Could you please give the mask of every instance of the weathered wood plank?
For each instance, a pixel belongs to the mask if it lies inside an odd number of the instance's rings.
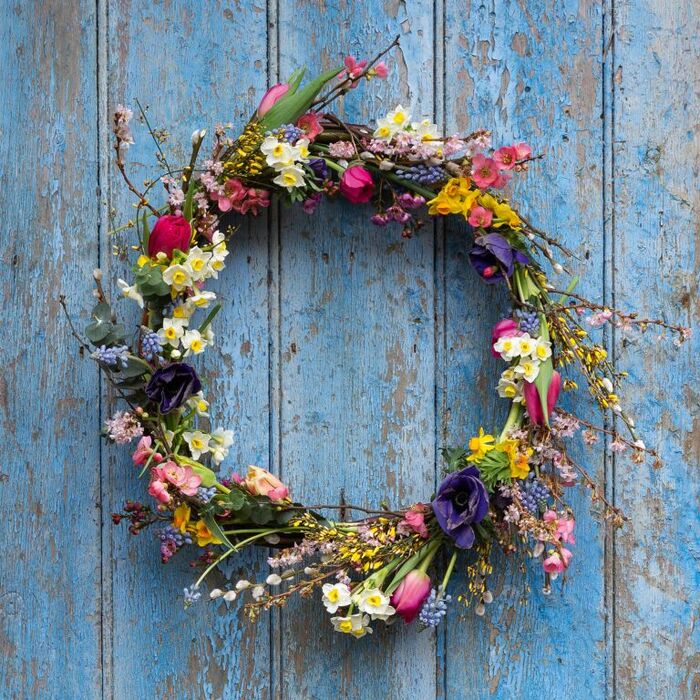
[[[377,503],[384,496],[394,505],[429,499],[434,480],[434,243],[429,227],[411,241],[402,241],[399,229],[375,229],[368,221],[370,210],[339,203],[328,204],[311,219],[299,212],[284,212],[281,220],[279,273],[281,410],[279,467],[293,494],[315,503],[337,503],[343,489],[348,503]],[[378,81],[362,86],[345,100],[345,113],[352,121],[380,117],[399,101],[413,105],[415,115],[432,115],[433,55],[432,3],[424,2],[392,3],[301,3],[284,1],[279,8],[279,48],[281,78],[306,61],[314,71],[340,63],[347,53],[366,57],[390,42],[400,29],[402,47],[388,58],[393,67],[388,84]],[[401,620],[390,630],[375,622],[372,638],[356,640],[334,633],[317,595],[311,601],[290,604],[281,614],[281,696],[291,698],[373,698],[386,696],[432,698],[435,694],[435,648],[432,636],[403,630]]]
[[[625,400],[639,417],[639,428],[649,444],[658,446],[666,463],[662,469],[632,465],[624,455],[615,465],[615,498],[632,519],[616,538],[614,619],[615,695],[621,698],[673,697],[682,700],[700,697],[700,633],[698,629],[698,592],[700,585],[700,537],[698,525],[700,443],[697,338],[677,351],[667,342],[618,333],[615,343],[620,367],[631,370]],[[655,0],[615,3],[610,65],[614,97],[611,116],[614,160],[613,183],[615,262],[613,277],[616,305],[639,308],[643,313],[697,327],[700,316],[697,293],[699,267],[700,193],[698,187],[700,92],[697,59],[700,52],[700,7],[697,2],[671,3]]]
[[[196,128],[207,127],[212,134],[215,123],[231,121],[239,129],[251,114],[267,81],[267,36],[265,3],[224,2],[196,3],[182,1],[159,4],[148,2],[120,3],[109,7],[109,109],[120,101],[133,104],[134,96],[150,106],[148,119],[172,132],[171,145],[164,150],[174,163],[183,163],[189,156],[190,133]],[[204,602],[185,611],[182,607],[182,586],[190,584],[194,571],[187,565],[192,556],[184,551],[164,568],[159,561],[157,542],[132,541],[122,529],[111,532],[113,604],[113,656],[112,691],[114,697],[199,698],[243,697],[269,698],[269,623],[263,620],[255,627],[223,604],[219,609]],[[212,422],[235,429],[235,445],[222,469],[239,469],[250,463],[266,464],[268,453],[268,248],[265,220],[246,224],[235,236],[226,270],[213,289],[219,293],[226,309],[216,319],[217,348],[205,355],[199,366],[205,368],[212,405]],[[146,485],[138,481],[123,449],[108,449],[109,487],[115,509],[126,498],[139,496]],[[128,154],[138,167],[136,181],[153,175],[153,145],[145,129],[138,129],[138,142]],[[113,202],[119,212],[128,212],[130,204],[115,170],[110,170]],[[240,578],[265,560],[263,549],[232,563]],[[112,261],[113,276],[123,270],[122,264]],[[134,653],[134,640],[138,639],[139,653]]]
[[[97,411],[86,411],[87,399],[98,395],[97,371],[83,362],[59,306],[59,294],[67,293],[69,307],[81,324],[90,310],[91,270],[96,266],[98,207],[97,182],[96,119],[96,22],[94,2],[56,3],[5,3],[0,34],[0,55],[5,71],[0,86],[3,108],[0,114],[0,185],[3,195],[4,222],[0,247],[3,317],[1,350],[0,409],[3,455],[0,471],[0,540],[3,550],[0,579],[0,695],[8,698],[99,697],[101,691],[100,662],[100,593],[99,428]]]
[[[536,152],[547,154],[516,187],[512,198],[544,228],[560,236],[585,262],[574,267],[585,272],[584,293],[601,299],[603,262],[601,79],[601,8],[594,2],[515,3],[499,1],[464,6],[462,2],[446,2],[446,122],[449,130],[493,127],[495,144],[526,139]],[[566,698],[604,698],[606,653],[604,616],[603,529],[588,516],[589,501],[585,493],[571,499],[577,511],[577,543],[570,579],[563,588],[557,583],[549,599],[541,593],[543,578],[538,564],[528,564],[527,584],[533,589],[529,601],[521,575],[511,563],[511,573],[493,574],[494,602],[480,619],[469,609],[458,619],[459,603],[453,602],[445,633],[445,697],[450,698],[546,698],[554,692]],[[490,430],[503,421],[507,408],[494,392],[495,378],[502,367],[490,356],[486,342],[491,325],[499,319],[498,300],[507,308],[506,293],[484,287],[468,267],[464,227],[450,226],[447,231],[445,284],[447,289],[445,320],[446,353],[445,430],[447,443],[464,442],[481,425]],[[604,473],[601,453],[581,455],[600,479]]]

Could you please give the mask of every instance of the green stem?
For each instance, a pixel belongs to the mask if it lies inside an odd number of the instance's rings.
[[[522,408],[521,404],[513,402],[510,409],[506,422],[499,436],[498,442],[502,442],[513,427],[520,425],[522,418]]]
[[[456,562],[458,555],[458,551],[454,550],[446,571],[440,588],[441,592],[445,591],[450,578],[453,572]]]

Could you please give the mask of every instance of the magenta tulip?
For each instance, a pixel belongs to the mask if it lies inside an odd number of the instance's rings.
[[[431,588],[431,582],[429,576],[418,568],[409,572],[401,582],[391,598],[391,604],[395,609],[397,614],[403,618],[404,622],[411,623],[418,615],[425,601],[429,596]]]
[[[518,324],[512,319],[508,318],[500,320],[493,328],[491,338],[492,339],[491,354],[497,358],[501,355],[493,349],[495,344],[501,337],[511,337],[519,333]]]
[[[532,422],[538,425],[545,425],[545,420],[543,414],[541,402],[538,390],[535,384],[530,382],[524,382],[523,391],[527,412]],[[561,387],[561,375],[555,370],[552,375],[547,394],[548,418],[551,413],[557,401]]]
[[[264,116],[276,102],[280,100],[289,90],[290,86],[285,83],[279,83],[269,88],[264,95],[257,110],[258,117]]]
[[[168,258],[172,258],[173,252],[176,248],[185,253],[189,251],[191,234],[192,236],[192,231],[190,223],[182,215],[166,215],[160,217],[156,222],[150,234],[148,242],[148,253],[150,257],[154,257],[159,253],[164,253]]]
[[[369,202],[374,192],[374,184],[370,173],[363,167],[358,165],[350,167],[344,171],[341,177],[340,184],[340,191],[342,195],[352,203],[357,204]]]

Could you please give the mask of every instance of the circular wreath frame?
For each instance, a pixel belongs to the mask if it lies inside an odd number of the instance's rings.
[[[143,314],[131,344],[103,288],[101,271],[95,271],[97,303],[83,337],[72,328],[128,407],[105,422],[105,438],[120,444],[138,440],[132,461],[148,479],[154,506],[128,501],[113,522],[127,521],[133,535],[155,524],[164,563],[185,547],[199,545],[202,574],[184,593],[186,606],[201,598],[201,583],[216,566],[248,545],[262,545],[280,550],[268,559],[273,572],[263,581],[242,580],[209,592],[210,599],[230,603],[245,593],[248,613],[254,620],[262,610],[284,605],[292,594],[310,595],[318,587],[335,629],[359,638],[372,631],[373,622],[400,618],[430,628],[440,623],[451,599],[447,585],[461,557],[468,577],[457,597],[481,615],[494,596],[488,585],[493,547],[539,560],[544,573],[544,592],[570,564],[575,518],[565,499],[566,488],[581,480],[590,488],[606,519],[618,527],[625,519],[568,453],[564,442],[579,430],[590,445],[604,434],[615,451],[629,448],[636,462],[657,454],[640,440],[616,393],[622,377],[589,332],[610,322],[626,330],[657,325],[683,342],[690,330],[596,304],[575,293],[576,279],[558,290],[547,280],[545,264],[561,275],[565,268],[555,261],[554,249],[567,257],[570,251],[532,224],[498,192],[537,158],[523,142],[491,150],[489,131],[443,137],[429,119],[415,122],[400,104],[373,127],[346,123],[326,108],[364,80],[387,78],[388,68],[381,59],[398,41],[369,62],[353,58],[302,85],[303,69],[268,90],[240,136],[232,139],[224,127],[216,127],[211,155],[198,167],[205,131],[193,133],[191,158],[181,170],[171,170],[161,146],[163,133],[152,130],[144,111],[141,117],[155,141],[164,176],[139,189],[127,173],[126,150],[134,142],[130,128],[131,111],[119,105],[113,119],[115,163],[136,202],[137,217],[112,232],[119,237],[137,231],[138,241],[121,247],[138,250],[133,283],[118,280],[121,295],[137,302]],[[256,215],[270,204],[272,193],[312,214],[321,199],[341,197],[355,204],[374,203],[373,225],[399,224],[403,236],[412,236],[428,217],[455,215],[466,219],[474,236],[468,259],[486,284],[505,284],[512,300],[512,313],[497,324],[489,341],[492,353],[508,363],[496,385],[499,395],[511,401],[508,416],[497,436],[479,429],[466,446],[443,450],[447,473],[431,501],[391,510],[349,505],[307,506],[291,500],[288,488],[266,469],[251,466],[245,475],[218,476],[216,471],[233,443],[233,431],[207,428],[209,405],[191,358],[213,343],[212,322],[221,307],[204,283],[222,272],[232,231],[219,232],[220,219],[229,212]],[[576,366],[601,410],[626,427],[627,437],[556,408],[560,389],[576,390],[576,380],[560,375]],[[168,202],[159,208],[150,203],[151,190],[160,180],[165,186]],[[356,521],[337,517],[345,511],[362,514]],[[207,313],[194,325],[201,308]]]

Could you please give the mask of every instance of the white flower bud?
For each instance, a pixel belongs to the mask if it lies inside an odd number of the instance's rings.
[[[608,393],[612,393],[613,391],[613,385],[610,379],[606,377],[605,377],[601,379],[601,381],[602,385]]]
[[[555,273],[560,274],[563,272],[563,268],[561,264],[559,263],[554,263],[553,266]]]
[[[271,586],[277,586],[282,582],[282,578],[277,574],[270,574],[266,579],[266,583]]]
[[[349,164],[349,162],[345,159],[341,159],[339,160],[338,161],[338,165],[342,167],[343,168],[347,168]]]
[[[245,590],[251,586],[250,582],[246,580],[240,580],[235,584],[235,588],[238,592],[239,591]]]
[[[97,281],[101,281],[103,276],[102,270],[99,268],[97,268],[93,270],[93,278]]]
[[[533,558],[537,558],[541,556],[544,550],[544,544],[541,542],[537,542],[533,550]]]
[[[222,596],[224,592],[220,589],[216,588],[210,591],[209,597],[213,600],[218,598]]]
[[[646,450],[646,447],[644,442],[640,439],[637,439],[633,444],[635,448],[642,450]]]
[[[393,169],[395,164],[391,161],[387,160],[382,160],[379,164],[379,169],[383,171],[389,171]]]
[[[483,602],[487,604],[491,604],[493,601],[493,596],[492,592],[487,590],[484,594],[483,597]]]
[[[461,174],[461,170],[459,165],[453,162],[447,162],[444,167],[449,171],[447,172],[449,172],[454,175],[459,175]]]
[[[305,567],[304,570],[304,574],[307,576],[314,576],[318,574],[318,570],[312,567]]]
[[[204,139],[204,137],[206,134],[206,129],[202,129],[200,130],[196,130],[192,132],[191,139],[192,145],[195,146]]]
[[[276,533],[272,533],[270,534],[265,536],[264,539],[268,544],[274,545],[278,544],[280,541],[280,536]]]
[[[182,354],[179,350],[175,349],[171,351],[171,359],[178,359],[180,358]]]
[[[265,591],[264,587],[261,585],[256,585],[253,589],[251,594],[253,598],[257,600],[258,599],[262,597],[264,595]]]
[[[224,600],[227,602],[234,602],[237,596],[236,592],[232,590],[228,590],[223,596]]]
[[[616,404],[612,406],[612,410],[616,415],[620,415],[622,413],[622,409],[620,405],[618,404]]]
[[[360,158],[365,161],[374,159],[375,155],[372,153],[368,151],[362,151],[364,152],[360,153]]]
[[[475,606],[475,614],[479,616],[483,616],[485,613],[485,605],[481,602]]]

